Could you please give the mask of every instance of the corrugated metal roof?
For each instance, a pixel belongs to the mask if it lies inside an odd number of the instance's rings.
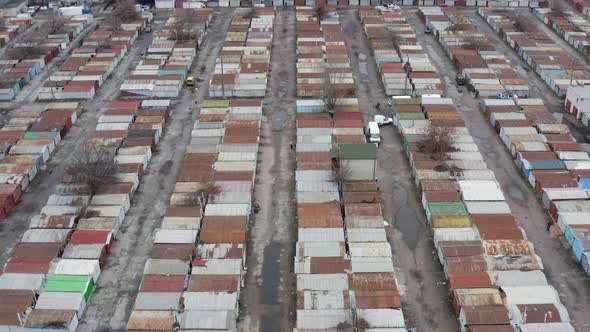
[[[297,310],[297,329],[301,330],[306,329],[314,330],[315,329],[334,329],[343,325],[347,325],[352,326],[352,313],[350,309],[333,309],[331,310]]]
[[[349,248],[351,257],[392,257],[391,246],[386,242],[349,242]]]
[[[537,304],[560,303],[559,296],[555,288],[549,285],[543,286],[507,286],[501,288],[505,296],[505,302],[512,304]]]
[[[157,229],[154,238],[154,243],[163,244],[191,244],[196,242],[198,231],[196,230],[186,230],[164,229]]]
[[[297,297],[297,309],[312,310],[339,309],[350,309],[350,301],[348,291],[316,291],[306,290],[304,291],[299,291]]]
[[[199,244],[197,247],[197,257],[203,259],[245,259],[245,245],[241,243],[217,243],[213,244]]]
[[[220,311],[209,311],[187,310],[178,315],[178,321],[181,329],[208,330],[226,330],[228,331],[235,327],[235,323],[237,316],[236,312],[232,310],[226,311],[218,310]]]
[[[132,310],[127,326],[127,330],[172,330],[173,326],[176,321],[175,315],[173,311],[159,311],[137,310]]]
[[[298,240],[301,242],[344,242],[344,230],[341,228],[298,228]]]
[[[541,271],[487,271],[493,284],[500,287],[506,287],[527,285],[528,286],[543,286],[547,285],[547,280],[545,274]]]
[[[404,317],[401,309],[357,309],[356,312],[359,319],[365,320],[368,324],[369,328],[405,328]]]
[[[180,306],[181,292],[140,292],[137,296],[134,306],[134,310],[179,310]]]
[[[238,299],[238,292],[184,292],[183,295],[185,310],[210,310],[214,311],[221,310],[233,310],[237,309]]]
[[[198,264],[194,262],[193,263],[191,274],[206,275],[215,275],[219,274],[226,275],[237,275],[241,273],[242,263],[242,259],[207,259],[203,260],[199,260]]]
[[[382,226],[381,228],[357,228],[347,229],[347,238],[349,242],[387,242],[387,239],[385,230]]]
[[[339,291],[348,290],[348,279],[347,274],[341,273],[343,274],[303,274],[297,275],[297,290],[330,290]]]
[[[345,249],[344,242],[296,242],[296,255],[302,257],[300,256],[321,257],[340,257],[344,256],[346,252]]]
[[[17,273],[4,273],[0,275],[0,289],[11,289],[34,290],[38,290],[42,287],[45,276],[44,274]]]
[[[84,296],[84,293],[65,292],[45,292],[39,295],[35,308],[38,309],[71,310],[77,311],[79,315],[82,313],[86,304]]]
[[[296,181],[296,190],[299,192],[338,192],[338,187],[337,183],[333,182],[329,182],[323,181],[317,180],[319,181]]]
[[[143,274],[155,274],[178,275],[186,275],[189,270],[189,262],[178,259],[151,259],[151,258],[146,261],[144,268]]]
[[[364,229],[371,228],[384,228],[384,221],[382,216],[346,216],[345,219],[348,231],[355,228],[360,228]]]
[[[576,330],[571,323],[533,323],[531,324],[523,324],[519,325],[520,332],[575,332]]]
[[[353,273],[371,273],[390,272],[394,272],[393,264],[391,258],[387,257],[351,257],[351,268]]]
[[[505,201],[504,196],[500,188],[499,184],[495,181],[482,181],[468,180],[458,181],[461,189],[461,195],[465,201]]]

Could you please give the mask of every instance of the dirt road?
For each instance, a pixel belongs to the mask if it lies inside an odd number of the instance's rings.
[[[196,73],[203,65],[206,69],[199,74],[198,91],[186,88],[182,91],[181,98],[174,106],[162,140],[158,145],[147,169],[147,173],[133,199],[131,208],[110,253],[106,264],[101,273],[92,301],[78,327],[78,331],[124,331],[143,276],[143,269],[153,244],[153,231],[160,225],[175,185],[177,176],[188,144],[193,126],[193,114],[196,108],[195,103],[201,103],[207,97],[209,80],[213,72],[216,57],[221,49],[226,31],[228,30],[232,15],[232,10],[226,9],[221,11],[217,11],[212,20],[197,57],[191,68]]]
[[[536,252],[542,259],[549,282],[558,290],[561,300],[568,310],[571,318],[583,331],[590,331],[590,316],[586,313],[590,312],[590,286],[579,265],[574,259],[572,254],[563,247],[558,239],[552,239],[546,229],[549,217],[536,198],[528,185],[517,170],[510,155],[495,132],[479,110],[479,100],[474,98],[469,94],[459,93],[453,82],[456,72],[454,67],[441,48],[432,37],[422,34],[424,26],[414,11],[407,11],[405,16],[411,24],[418,29],[417,39],[425,46],[439,73],[443,77],[447,87],[446,96],[453,98],[455,104],[461,112],[464,120],[486,162],[489,169],[493,171],[505,195],[506,201],[526,232],[528,238],[533,244]]]
[[[277,8],[274,26],[270,73],[266,94],[263,104],[264,117],[262,124],[258,162],[255,185],[255,201],[261,210],[251,218],[249,228],[246,285],[241,296],[240,303],[242,307],[239,325],[239,331],[290,331],[293,327],[294,293],[293,250],[296,239],[295,227],[295,152],[290,149],[290,145],[295,139],[295,11],[291,8]]]
[[[417,196],[409,165],[404,155],[401,139],[394,127],[381,127],[382,143],[379,147],[377,173],[384,219],[393,225],[386,228],[389,243],[392,247],[395,271],[402,299],[402,308],[407,327],[415,327],[420,331],[458,331],[457,320],[448,304],[448,293],[442,268],[435,260],[430,228],[426,224],[425,215]],[[377,67],[360,22],[355,11],[341,12],[341,20],[348,49],[356,85],[356,94],[366,123],[375,114],[385,114],[387,100]],[[378,111],[377,102],[381,106]]]

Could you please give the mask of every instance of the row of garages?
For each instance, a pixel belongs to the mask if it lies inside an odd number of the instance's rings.
[[[125,98],[174,98],[178,97],[185,81],[192,63],[196,55],[196,51],[200,44],[211,19],[212,10],[206,9],[175,10],[147,48],[147,55],[137,65],[121,86],[121,96]]]
[[[74,49],[71,54],[48,79],[39,89],[38,100],[75,100],[92,99],[114,70],[127,54],[145,28],[147,23],[152,19],[152,14],[142,12],[142,18],[136,22],[121,24],[120,29],[114,31],[106,24],[101,25],[98,29],[84,39],[82,45]]]
[[[194,120],[193,129],[168,208],[160,226],[155,232],[153,249],[144,267],[143,278],[127,327],[128,331],[141,330],[204,330],[236,331],[239,312],[239,300],[246,264],[247,229],[250,218],[257,161],[262,113],[262,99],[212,99],[205,100]],[[234,19],[242,20],[243,12],[234,12]],[[257,43],[249,40],[243,47],[249,47]]]
[[[169,110],[161,103],[145,102],[111,102],[99,120],[95,133],[83,148],[86,152],[78,158],[97,153],[115,159],[116,173],[96,189],[66,173],[63,177],[39,214],[30,220],[30,227],[13,249],[0,277],[0,290],[3,299],[9,299],[2,308],[2,326],[14,331],[44,329],[50,326],[66,331],[75,331],[86,307],[90,302],[100,274],[114,241],[130,207],[130,203],[151,156],[152,147],[157,143],[159,130],[145,130],[146,121],[161,127],[165,122]]]
[[[55,57],[67,48],[70,44],[93,20],[92,16],[88,15],[64,19],[64,26],[57,26],[50,22],[43,22],[36,32],[30,32],[31,35],[45,36],[41,39],[25,40],[8,48],[0,59],[0,71],[2,74],[2,79],[0,79],[0,100],[12,100],[18,95],[22,88],[43,71],[50,62]]]
[[[586,274],[590,274],[590,203],[589,199],[590,185],[590,157],[570,134],[567,125],[557,123],[540,99],[499,100],[486,99],[482,100],[482,111],[501,138],[514,159],[523,176],[527,180],[536,196],[540,201],[569,243],[577,261],[581,263]]]
[[[262,101],[258,99],[236,100],[206,100],[195,120],[190,140],[170,202],[160,228],[156,230],[152,252],[145,265],[143,280],[128,325],[128,330],[151,330],[158,326],[169,331],[176,325],[180,330],[208,330],[235,331],[238,314],[240,291],[243,284],[247,239],[247,230],[251,211],[258,150],[260,121],[262,113]]]
[[[167,0],[157,0],[154,6],[158,9],[187,8],[218,7],[251,7],[254,5],[264,5],[267,7],[275,7],[282,6],[313,7],[320,3],[331,6],[377,6],[391,4],[396,4],[402,6],[434,6],[461,7],[521,7],[528,8],[549,7],[549,1],[545,0],[399,0],[395,1],[391,0],[213,0],[205,1],[185,0],[181,1]]]
[[[385,11],[381,12],[376,9],[360,10],[360,16],[377,64],[378,69],[387,95],[406,95],[441,94],[443,90],[443,85],[433,64],[428,57],[424,48],[420,45],[412,28],[400,12]]]
[[[529,96],[529,87],[526,81],[519,78],[518,74],[504,54],[498,52],[491,41],[459,11],[446,8],[432,7],[430,8],[421,8],[418,13],[427,26],[431,29],[437,40],[459,73],[463,74],[467,88],[477,97],[495,97],[502,93],[510,93],[517,96],[524,97]]]
[[[573,326],[555,288],[549,284],[543,272],[543,264],[510,209],[493,172],[488,168],[471,135],[450,98],[430,97],[419,99],[394,99],[394,109],[403,143],[428,221],[432,229],[436,254],[446,275],[452,304],[463,331],[491,330],[496,331],[575,331]],[[428,136],[442,132],[450,133],[449,147],[441,158],[436,158],[424,143]],[[409,110],[424,113],[424,120],[401,120]],[[457,114],[451,122],[429,117],[440,112]]]
[[[547,85],[558,97],[565,97],[568,87],[590,83],[590,72],[586,69],[584,64],[577,63],[574,58],[570,56],[546,34],[540,31],[529,32],[522,32],[518,29],[512,14],[489,8],[479,8],[478,13],[498,34],[533,70]]]
[[[229,30],[226,35],[221,53],[216,60],[214,73],[209,84],[209,97],[252,97],[261,98],[266,94],[267,75],[271,54],[271,47],[273,34],[274,8],[256,8],[253,16],[249,9],[237,9],[232,19]]]
[[[298,8],[296,12],[296,31],[297,35],[296,56],[296,67],[297,71],[296,82],[297,96],[320,98],[327,95],[331,99],[342,97],[355,96],[353,77],[347,50],[343,40],[339,22],[335,11],[327,12],[328,20],[319,21],[310,19],[315,13],[312,8]]]
[[[9,42],[25,31],[35,23],[31,18],[5,18],[0,20],[0,47],[3,47]]]
[[[296,156],[297,237],[295,263],[297,302],[297,330],[327,330],[352,331],[361,330],[406,331],[399,293],[393,267],[391,248],[386,237],[377,183],[375,179],[377,148],[374,144],[367,144],[364,137],[362,116],[356,98],[338,98],[332,114],[326,111],[321,99],[299,99],[296,106],[297,142],[295,146]],[[340,28],[338,16],[330,14],[317,28],[331,26]],[[298,23],[318,21],[305,10],[297,10]],[[330,42],[344,45],[344,40],[333,33]]]
[[[43,167],[48,161],[62,139],[76,121],[81,111],[79,104],[75,102],[71,103],[30,104],[20,107],[0,130],[0,222],[4,219],[19,202],[21,194],[42,170]]]
[[[590,39],[587,35],[590,30],[590,23],[587,18],[572,12],[554,12],[548,8],[544,8],[542,9],[535,9],[533,12],[534,16],[540,20],[556,33],[560,36],[587,59],[590,57]]]

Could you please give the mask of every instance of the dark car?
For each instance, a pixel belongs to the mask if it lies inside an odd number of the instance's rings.
[[[463,74],[459,73],[456,76],[456,83],[460,86],[465,85],[465,78]]]

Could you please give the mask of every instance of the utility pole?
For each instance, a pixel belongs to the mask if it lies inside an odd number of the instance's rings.
[[[575,59],[574,57],[571,57],[571,61],[572,65],[570,76],[570,81],[569,86],[572,86],[573,84],[573,79],[575,67],[576,64]]]

